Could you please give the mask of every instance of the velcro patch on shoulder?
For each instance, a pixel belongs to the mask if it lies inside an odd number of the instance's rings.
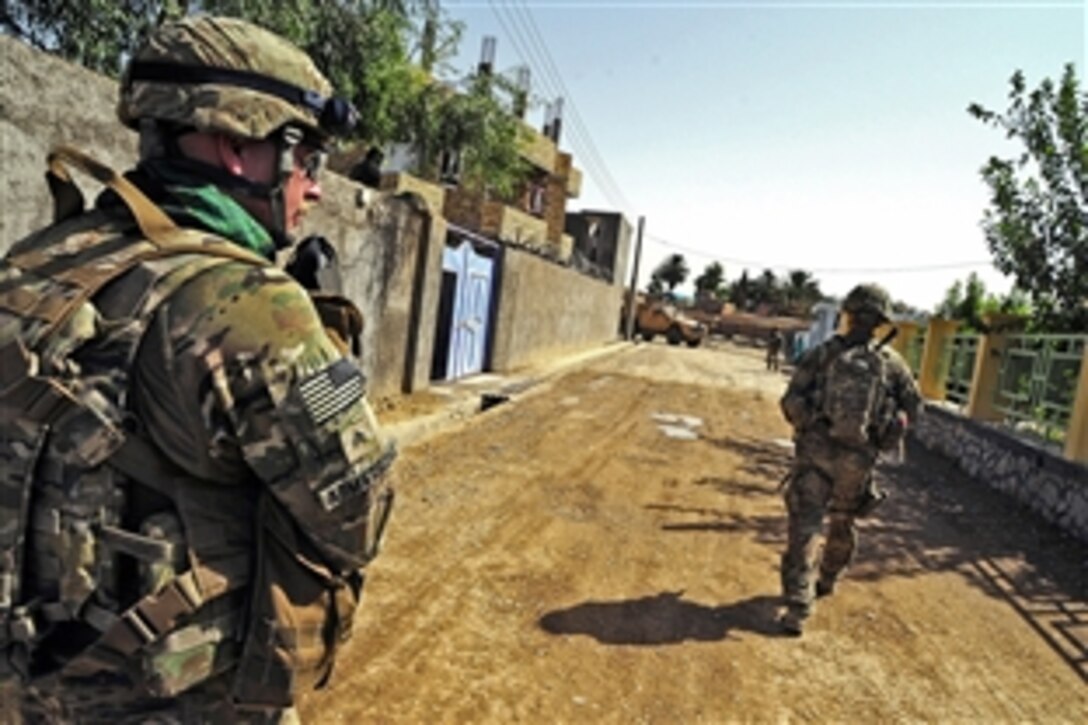
[[[365,380],[360,370],[352,363],[346,359],[341,359],[301,381],[298,387],[303,404],[315,425],[320,425],[332,419],[355,404],[363,397]]]

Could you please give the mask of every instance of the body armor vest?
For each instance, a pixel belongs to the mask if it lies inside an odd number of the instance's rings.
[[[175,695],[226,668],[240,644],[227,638],[243,608],[252,552],[222,545],[225,533],[209,523],[208,512],[253,510],[252,490],[213,488],[188,478],[140,437],[139,426],[127,412],[128,376],[141,339],[159,303],[186,282],[212,267],[232,262],[264,266],[268,261],[207,233],[180,229],[129,182],[75,150],[62,148],[51,154],[49,181],[55,198],[57,222],[16,244],[0,265],[0,679],[17,675],[25,681],[58,676],[84,676],[103,671],[124,671],[156,697]],[[116,220],[101,212],[84,213],[82,196],[70,179],[63,162],[74,164],[117,192],[136,220]],[[252,540],[252,517],[239,516],[234,540]],[[99,294],[116,280],[122,282],[108,295]]]

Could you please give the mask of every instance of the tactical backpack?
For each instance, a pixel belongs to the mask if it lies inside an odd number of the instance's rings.
[[[884,388],[885,380],[885,362],[879,348],[869,344],[851,346],[830,360],[826,369],[822,399],[822,414],[829,422],[829,436],[837,442],[854,447],[868,447],[874,443],[886,397]]]
[[[0,684],[15,677],[30,682],[56,677],[84,677],[103,671],[128,672],[155,697],[171,697],[235,665],[249,678],[236,678],[235,697],[243,703],[289,705],[298,672],[307,663],[318,682],[328,677],[337,645],[348,633],[362,580],[358,572],[344,578],[322,567],[270,494],[197,485],[135,433],[125,403],[129,371],[154,310],[181,285],[214,266],[234,262],[266,267],[270,262],[210,234],[180,228],[125,178],[74,149],[62,147],[50,154],[48,179],[54,198],[56,223],[16,244],[0,264]],[[83,197],[67,172],[66,161],[117,192],[136,221],[118,221],[99,211],[83,212]],[[129,521],[127,496],[137,488],[170,504],[161,512],[140,521]],[[126,273],[125,293],[112,298],[120,313],[104,317],[94,304],[98,293]],[[297,627],[322,631],[317,641],[281,648],[278,643]],[[237,552],[220,544],[231,537],[252,540],[263,560],[254,571],[252,550]],[[392,493],[377,508],[380,526],[371,531],[375,552]],[[130,571],[140,579],[138,597],[120,597]],[[228,531],[233,519],[249,528],[243,534]],[[289,598],[276,605],[275,590]],[[83,633],[74,641],[65,630]]]

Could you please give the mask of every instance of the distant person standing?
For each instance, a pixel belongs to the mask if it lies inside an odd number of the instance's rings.
[[[363,160],[353,167],[349,173],[349,178],[371,188],[380,188],[382,173],[381,169],[384,159],[384,154],[379,147],[371,147],[367,152]]]
[[[777,328],[773,328],[767,340],[766,361],[766,369],[770,371],[775,371],[779,370],[779,357],[783,342],[781,334]]]

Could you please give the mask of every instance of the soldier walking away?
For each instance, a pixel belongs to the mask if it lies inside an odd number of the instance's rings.
[[[277,249],[288,246],[307,206],[320,200],[319,172],[327,143],[350,129],[356,115],[301,50],[265,30],[237,19],[203,16],[163,25],[132,58],[121,83],[119,118],[140,133],[141,162],[123,178],[75,149],[60,147],[49,158],[56,223],[18,242],[0,264],[0,637],[0,675],[23,717],[32,722],[288,722],[296,719],[294,701],[301,688],[326,684],[339,648],[349,637],[367,563],[375,554],[393,499],[384,474],[394,456],[364,397],[364,379],[357,365],[329,336],[306,290],[270,262]],[[73,165],[109,187],[88,211],[68,172]]]
[[[777,328],[772,328],[767,340],[766,361],[766,369],[775,371],[779,370],[779,357],[783,342],[781,334]]]
[[[884,497],[873,482],[873,470],[880,452],[900,448],[907,425],[919,416],[922,398],[907,366],[898,354],[884,346],[891,336],[878,343],[873,340],[875,329],[888,320],[888,295],[876,285],[858,285],[846,297],[841,310],[850,316],[847,334],[835,336],[803,355],[781,401],[782,411],[794,429],[795,457],[785,488],[785,502],[788,514],[788,544],[781,560],[782,590],[786,609],[780,621],[785,633],[800,635],[813,607],[814,598],[831,595],[841,574],[851,560],[856,546],[856,519],[869,514]],[[830,519],[822,554],[816,546],[826,513]]]

